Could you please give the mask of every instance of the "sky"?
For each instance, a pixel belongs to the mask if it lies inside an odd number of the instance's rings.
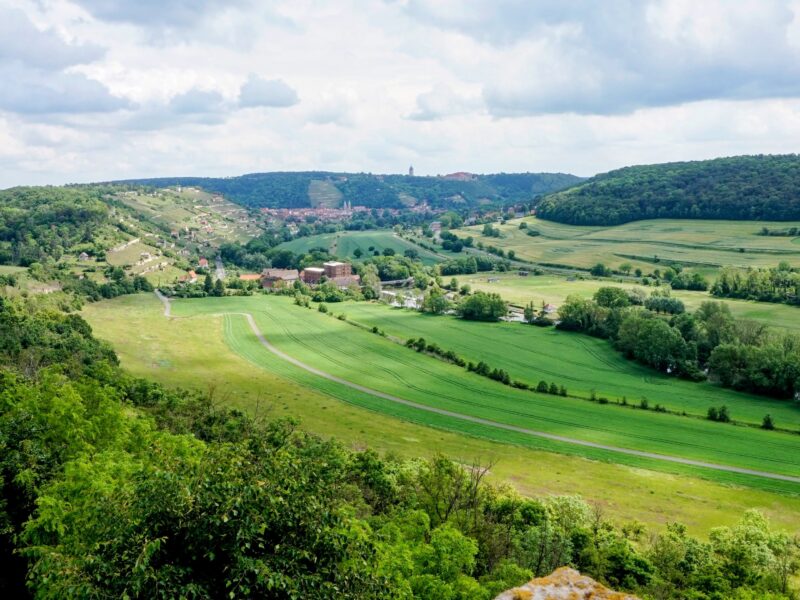
[[[158,176],[226,176],[276,170],[320,170],[400,174],[413,165],[416,173],[548,171],[590,175],[627,165],[764,153],[800,152],[800,0],[288,0],[0,0],[0,188],[30,184],[56,184]]]

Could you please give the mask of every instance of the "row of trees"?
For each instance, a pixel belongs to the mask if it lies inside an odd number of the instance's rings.
[[[719,275],[711,290],[712,294],[718,297],[740,298],[768,302],[795,304],[800,304],[800,271],[793,269],[787,262],[782,262],[775,268],[750,268],[746,272],[730,267],[726,267],[721,270]]]
[[[717,302],[703,302],[695,313],[680,312],[667,319],[625,302],[626,291],[618,287],[614,292],[602,287],[591,300],[571,295],[559,309],[559,328],[584,332],[599,337],[610,339],[626,356],[661,371],[696,380],[706,379],[706,370],[725,387],[781,398],[793,398],[800,392],[800,335],[771,331],[764,325],[750,321],[734,319],[727,305]]]
[[[445,276],[464,274],[473,274],[478,272],[499,271],[507,271],[509,267],[508,262],[499,260],[480,254],[476,254],[455,259],[452,259],[439,264],[436,268],[438,269],[438,273]]]
[[[489,600],[499,592],[568,564],[611,586],[665,599],[788,598],[790,582],[797,570],[798,540],[772,529],[760,513],[749,511],[738,524],[713,530],[707,542],[690,537],[683,526],[672,523],[665,532],[647,534],[639,523],[616,528],[601,512],[573,495],[524,499],[510,488],[486,483],[490,465],[473,464],[465,467],[440,456],[425,461],[382,458],[372,451],[355,451],[302,432],[292,420],[261,421],[234,410],[218,408],[212,391],[205,395],[169,390],[121,372],[111,349],[94,339],[85,321],[38,304],[52,298],[0,302],[0,563],[0,593],[5,597],[61,597],[336,598]]]

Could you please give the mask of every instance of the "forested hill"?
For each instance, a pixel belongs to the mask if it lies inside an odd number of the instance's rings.
[[[505,173],[485,175],[460,174],[456,177],[418,177],[399,175],[381,175],[309,171],[258,173],[226,178],[183,177],[131,180],[123,182],[161,187],[178,185],[199,187],[207,191],[223,194],[229,200],[248,207],[295,208],[321,205],[338,206],[345,200],[353,205],[384,208],[396,208],[424,201],[434,207],[448,208],[473,206],[487,201],[498,204],[529,201],[542,194],[560,190],[582,181],[578,176],[559,173]]]
[[[671,163],[628,167],[595,176],[576,186],[545,196],[536,211],[540,217],[563,223],[587,225],[614,225],[636,220],[658,218],[683,218],[749,220],[800,220],[800,154],[775,156],[764,155],[731,157],[704,161]]]
[[[27,266],[34,262],[43,262],[50,258],[58,261],[66,251],[73,249],[77,252],[90,249],[76,246],[82,243],[91,244],[98,236],[103,227],[109,224],[110,207],[103,201],[109,190],[100,186],[92,188],[20,187],[0,191],[0,264],[7,264]]]

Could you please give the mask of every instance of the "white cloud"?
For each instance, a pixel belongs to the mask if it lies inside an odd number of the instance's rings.
[[[266,80],[255,75],[251,74],[241,88],[239,95],[239,105],[244,108],[263,107],[289,107],[298,103],[299,99],[296,91],[280,79]]]
[[[800,0],[707,0],[625,0],[557,2],[553,0],[342,0],[334,3],[312,0],[236,1],[8,0],[0,10],[0,79],[14,84],[0,86],[0,186],[179,174],[226,175],[274,169],[319,169],[402,173],[412,163],[417,172],[555,170],[586,175],[626,164],[709,157],[724,154],[797,151],[800,126]]]
[[[134,23],[140,25],[159,27],[165,25],[171,25],[181,27],[190,26],[203,19],[210,13],[214,13],[229,7],[246,4],[242,1],[230,0],[74,0],[74,3],[80,5],[97,18],[103,20]]]
[[[417,96],[415,111],[409,115],[409,119],[421,121],[430,121],[467,113],[480,108],[481,104],[480,99],[456,94],[449,86],[439,83],[431,90]]]
[[[105,52],[104,48],[91,44],[68,44],[54,29],[39,30],[22,10],[0,7],[0,62],[19,62],[29,67],[53,70],[94,61],[101,58]]]

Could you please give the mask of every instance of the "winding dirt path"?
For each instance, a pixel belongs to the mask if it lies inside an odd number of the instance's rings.
[[[270,343],[260,331],[251,313],[223,313],[244,317],[261,345],[278,357],[312,374],[350,388],[394,403],[403,405],[423,411],[464,421],[549,440],[627,455],[683,465],[795,483],[800,483],[800,477],[713,463],[673,456],[619,447],[524,428],[421,404],[354,383],[313,367],[283,352]],[[156,295],[164,305],[164,317],[171,318],[171,302],[157,290]]]

